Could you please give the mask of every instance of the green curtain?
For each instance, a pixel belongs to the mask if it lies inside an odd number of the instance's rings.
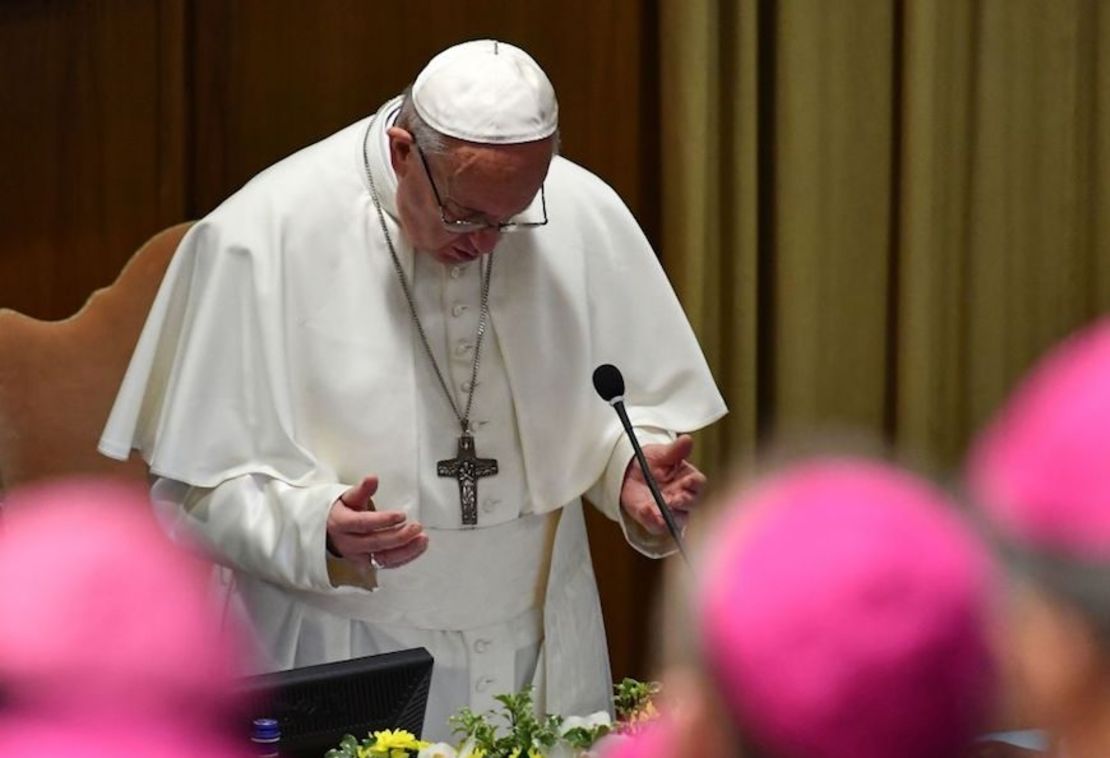
[[[760,205],[757,184],[758,67],[754,0],[723,6],[718,2],[667,0],[660,5],[662,204],[660,255],[692,322],[731,410],[727,418],[700,434],[698,456],[703,466],[711,471],[722,468],[731,458],[753,453],[758,428],[760,315],[759,263]]]
[[[857,429],[884,440],[924,468],[947,472],[958,463],[969,439],[1037,356],[1062,336],[1110,308],[1110,5],[1094,0],[660,0],[662,207],[661,254],[731,406],[731,416],[701,438],[703,464],[712,471],[751,454],[766,437]]]

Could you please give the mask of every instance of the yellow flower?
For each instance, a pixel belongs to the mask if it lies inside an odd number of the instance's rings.
[[[527,758],[544,758],[543,754],[536,748],[533,747],[528,749]],[[517,747],[510,753],[509,758],[520,758],[522,751],[521,747]]]
[[[365,755],[359,750],[359,758],[408,758],[409,752],[416,752],[430,744],[416,739],[413,734],[405,730],[381,730],[373,733],[374,742]]]

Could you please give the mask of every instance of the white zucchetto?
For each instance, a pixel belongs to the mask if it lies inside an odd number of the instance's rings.
[[[413,105],[420,116],[430,127],[444,135],[466,141],[487,144],[512,144],[530,142],[550,137],[558,127],[558,107],[554,90],[547,76],[532,57],[515,46],[493,40],[474,40],[456,45],[437,54],[418,75],[412,87]]]

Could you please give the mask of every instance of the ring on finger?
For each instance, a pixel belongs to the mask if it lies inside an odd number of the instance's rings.
[[[369,556],[370,565],[375,569],[381,569],[385,567],[383,563],[372,553]]]

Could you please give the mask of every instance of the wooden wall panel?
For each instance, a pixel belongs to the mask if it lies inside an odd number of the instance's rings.
[[[113,280],[126,259],[154,232],[181,219],[184,211],[183,151],[183,0],[81,2],[14,0],[0,4],[0,112],[0,304],[40,318],[59,318],[72,314],[95,288]]]
[[[560,100],[563,152],[608,180],[638,214],[653,208],[655,166],[641,160],[645,141],[654,145],[654,122],[641,117],[654,107],[653,88],[643,86],[655,74],[642,64],[653,49],[650,4],[628,0],[566,0],[560,3],[487,0],[459,3],[419,0],[396,4],[343,0],[308,4],[297,0],[196,0],[192,28],[196,43],[192,74],[195,85],[195,212],[206,212],[266,165],[364,116],[404,88],[432,55],[451,44],[473,38],[494,37],[520,45],[535,57],[551,77]]]

